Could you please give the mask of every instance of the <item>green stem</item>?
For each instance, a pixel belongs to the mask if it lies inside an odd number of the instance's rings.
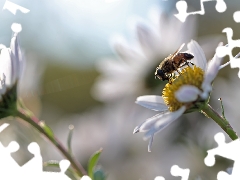
[[[228,135],[232,140],[234,140],[238,139],[238,135],[237,134],[233,129],[229,123],[225,118],[220,116],[208,103],[206,106],[205,106],[201,109],[203,114],[208,117],[214,120]]]
[[[80,177],[87,174],[85,170],[80,163],[79,163],[73,159],[73,158],[68,152],[58,139],[52,135],[51,135],[45,131],[46,130],[41,127],[41,121],[26,110],[24,109],[20,109],[20,108],[15,112],[15,116],[20,118],[34,127],[51,142],[63,155],[64,157],[70,161],[71,165]]]

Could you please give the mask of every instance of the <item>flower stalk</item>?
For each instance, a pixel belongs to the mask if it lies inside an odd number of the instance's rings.
[[[232,127],[226,119],[218,114],[209,104],[206,104],[206,105],[202,107],[201,111],[205,116],[214,120],[228,135],[232,140],[235,140],[239,138],[237,134],[233,129]]]
[[[26,108],[19,107],[17,111],[14,113],[15,117],[19,117],[22,120],[26,122],[35,128],[51,142],[63,155],[64,157],[70,161],[71,165],[78,175],[80,177],[87,174],[87,173],[81,164],[75,160],[74,159],[68,152],[67,150],[62,144],[54,135],[48,127],[41,121],[36,117],[28,110],[24,109]],[[20,105],[21,107],[21,104]]]

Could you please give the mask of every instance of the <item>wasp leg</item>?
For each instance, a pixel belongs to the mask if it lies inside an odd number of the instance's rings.
[[[175,76],[175,74],[173,73],[171,73],[169,78],[172,80]]]
[[[181,74],[181,73],[177,68],[176,72],[177,71],[180,76]]]
[[[192,69],[194,65],[194,63],[190,62],[189,62],[188,61],[187,63],[188,67],[191,67]],[[189,63],[191,64],[191,66],[189,66]]]
[[[189,64],[187,63],[185,63],[182,65],[178,67],[181,68]]]
[[[180,68],[181,68],[187,65],[189,67],[190,67],[189,64],[190,63],[192,65],[194,65],[194,63],[190,62],[187,62],[187,60],[184,64],[179,67]]]
[[[172,78],[169,78],[168,81],[169,84],[172,84]]]
[[[192,65],[194,65],[194,63],[190,62],[186,62],[186,63],[190,68],[189,63]]]
[[[169,84],[172,84],[172,74],[169,74],[167,75],[166,76]]]
[[[185,62],[184,64],[179,67],[180,68],[181,68],[187,65],[188,66],[189,66],[188,62]]]

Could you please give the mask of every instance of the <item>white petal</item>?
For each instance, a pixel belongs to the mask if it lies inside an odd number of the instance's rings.
[[[211,84],[212,82],[215,78],[219,70],[222,60],[222,58],[219,58],[216,53],[213,58],[208,64],[207,70],[205,74],[204,80],[202,85],[203,93],[201,96],[204,100],[205,99],[208,97],[208,93],[212,90],[212,86]]]
[[[138,61],[145,60],[145,58],[141,51],[138,50],[135,45],[130,46],[125,39],[120,36],[116,36],[112,38],[111,43],[118,56],[124,61],[128,64],[135,64],[135,65],[140,62]]]
[[[162,10],[158,7],[160,6],[154,6],[150,7],[148,14],[148,16],[150,20],[154,25],[154,26],[158,26],[159,24],[160,19],[162,12]]]
[[[149,95],[147,96],[142,96],[138,97],[136,101],[135,102],[135,103],[152,110],[159,111],[164,111],[168,110],[168,108],[165,104],[163,98],[161,96]]]
[[[145,132],[149,130],[149,128],[150,130],[153,125],[154,127],[154,125],[158,119],[158,118],[163,116],[163,115],[171,112],[168,111],[163,111],[158,114],[150,118],[149,118],[143,122],[143,123],[138,126],[134,128],[133,134],[140,132]]]
[[[115,59],[102,59],[96,65],[98,70],[105,75],[107,75],[113,77],[120,77],[127,78],[127,76],[130,76],[134,74],[132,69],[128,66],[127,65],[127,64],[122,61]]]
[[[99,77],[101,78],[98,78],[92,89],[92,95],[97,99],[101,101],[109,101],[114,100],[125,97],[128,95],[133,93],[136,89],[141,88],[136,86],[138,85],[132,86],[133,82],[129,79],[124,79],[116,80],[116,78],[103,77]]]
[[[151,152],[152,142],[153,144],[154,133],[150,138],[148,146],[148,152]]]
[[[13,73],[12,71],[12,77],[13,75],[12,79],[13,83],[20,78],[21,73],[22,75],[23,63],[23,59],[22,55],[18,41],[18,36],[17,38],[18,33],[14,33],[13,37],[12,37],[10,46],[11,50],[12,69]]]
[[[176,18],[175,17],[171,18],[166,18],[166,15],[162,14],[159,21],[159,27],[160,35],[162,40],[162,44],[160,44],[161,48],[161,52],[163,50],[167,52],[165,53],[172,53],[183,43],[188,42],[192,39],[191,38],[196,36],[196,20],[194,16],[192,17],[194,18],[189,18],[187,22],[183,23]],[[166,40],[167,38],[167,42]]]
[[[195,86],[189,85],[185,85],[181,86],[175,93],[175,97],[179,100],[177,101],[184,103],[188,102],[192,102],[196,100],[197,99],[199,94],[200,94],[200,90]]]
[[[146,132],[144,136],[144,139],[149,139],[147,138],[153,137],[153,135],[159,132],[165,128],[179,117],[183,114],[186,109],[185,105],[178,110],[174,112],[170,112],[168,111],[162,112],[148,119],[139,126],[138,126],[134,129],[134,133],[141,132]]]
[[[192,40],[191,41],[187,46],[189,51],[189,52],[193,54],[194,55],[194,59],[191,61],[198,67],[199,67],[205,71],[207,66],[207,61],[204,53],[202,49],[196,41]]]
[[[137,26],[137,33],[139,41],[143,51],[149,56],[149,55],[154,57],[159,51],[159,48],[160,36],[154,31],[154,27],[148,26],[146,24],[138,23]]]
[[[5,48],[1,50],[0,61],[0,76],[2,81],[4,77],[2,76],[5,76],[5,83],[7,87],[8,85],[8,87],[12,85],[12,66],[11,55],[11,51],[9,48]]]
[[[183,106],[181,108],[176,111],[172,112],[168,112],[170,113],[168,115],[167,113],[162,116],[162,118],[157,121],[154,127],[154,129],[152,129],[145,134],[145,138],[148,138],[148,134],[152,134],[153,131],[155,135],[157,133],[159,132],[165,128],[170,124],[180,117],[184,112],[185,112],[186,108],[187,107]]]

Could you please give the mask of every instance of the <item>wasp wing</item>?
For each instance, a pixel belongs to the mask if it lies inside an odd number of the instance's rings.
[[[171,56],[170,54],[168,58],[171,59],[179,53],[184,46],[185,44],[184,42]]]

